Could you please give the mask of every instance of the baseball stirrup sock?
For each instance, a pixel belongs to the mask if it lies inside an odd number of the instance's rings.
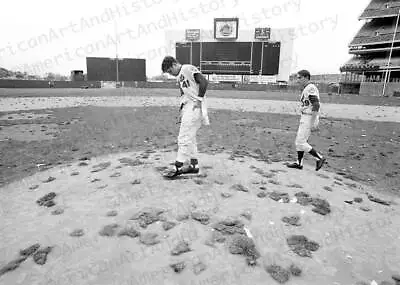
[[[196,167],[194,166],[198,165],[198,159],[191,159],[190,162],[193,167]]]
[[[323,157],[322,156],[316,152],[317,151],[313,148],[308,152],[319,160]]]
[[[184,164],[183,162],[176,161],[175,163],[175,167],[178,169],[182,167]]]
[[[298,156],[298,163],[301,167],[302,165],[304,153],[304,151],[299,151],[297,152]]]

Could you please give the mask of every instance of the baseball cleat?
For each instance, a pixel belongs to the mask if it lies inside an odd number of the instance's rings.
[[[174,179],[178,177],[179,175],[183,174],[181,169],[174,169],[176,170],[171,170],[165,173],[163,176],[165,179]]]
[[[304,166],[300,165],[296,162],[296,163],[289,164],[285,165],[289,168],[302,169],[304,168],[302,167]]]
[[[189,167],[181,171],[185,174],[197,174],[199,173],[199,169],[198,167],[190,166]]]
[[[190,167],[182,168],[178,168],[174,170],[171,170],[167,172],[163,175],[165,179],[175,179],[179,176],[183,174],[197,174],[199,173],[199,169],[198,167],[188,166]]]
[[[321,159],[316,161],[316,171],[320,170],[322,167],[326,162],[326,158],[321,158]]]

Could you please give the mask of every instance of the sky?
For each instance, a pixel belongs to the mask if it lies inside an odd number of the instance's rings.
[[[0,42],[0,67],[41,75],[52,72],[69,75],[71,70],[86,70],[86,56],[115,57],[116,51],[116,42],[118,42],[118,56],[124,58],[146,58],[147,77],[161,74],[160,67],[162,59],[165,55],[165,30],[184,30],[190,28],[213,29],[214,18],[223,17],[239,17],[239,28],[245,24],[247,30],[257,27],[268,27],[272,29],[293,28],[296,34],[294,41],[295,62],[292,63],[293,73],[299,69],[308,69],[312,74],[339,73],[339,68],[351,57],[348,53],[348,45],[364,23],[357,19],[371,0],[271,0],[267,1],[251,0],[202,0],[198,1],[180,0],[138,0],[122,1],[88,0],[84,1],[72,0],[60,2],[45,0],[30,1],[26,0],[5,1],[0,12],[1,37]]]

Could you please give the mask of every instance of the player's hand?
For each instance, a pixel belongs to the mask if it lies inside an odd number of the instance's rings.
[[[178,117],[177,115],[176,122],[177,125],[181,123],[181,115],[179,115]]]
[[[180,110],[176,118],[176,123],[177,125],[181,123],[182,117],[182,110]]]
[[[312,122],[311,131],[314,132],[319,130],[319,118],[317,114],[313,119]]]

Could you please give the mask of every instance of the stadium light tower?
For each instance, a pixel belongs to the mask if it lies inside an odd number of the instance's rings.
[[[118,34],[117,23],[115,19],[114,21],[115,35],[116,51],[116,87],[118,86],[119,80],[119,67],[118,50],[118,43],[119,39]]]
[[[385,96],[385,93],[387,82],[388,81],[390,80],[390,75],[388,79],[388,77],[390,61],[391,60],[392,52],[394,44],[395,38],[397,32],[399,21],[400,14],[400,10],[399,8],[397,15],[397,17],[395,29],[394,31],[392,40],[391,47],[387,64],[386,73],[385,73],[383,90],[382,92],[382,96]]]

